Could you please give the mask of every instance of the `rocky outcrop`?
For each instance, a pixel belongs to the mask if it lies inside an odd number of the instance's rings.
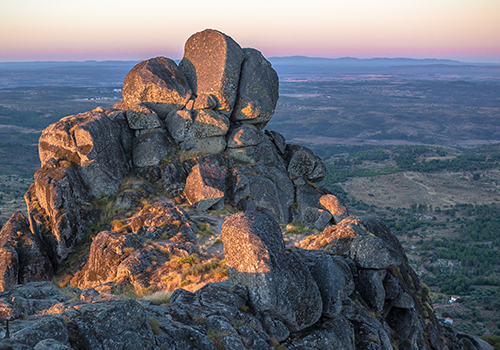
[[[166,121],[167,126],[172,136],[179,144],[180,149],[194,155],[216,153],[222,153],[226,147],[226,141],[225,136],[229,128],[229,120],[224,116],[211,110],[204,110],[200,111],[190,110],[180,110],[182,111],[173,112],[168,115]]]
[[[326,169],[322,160],[309,149],[300,145],[288,144],[286,148],[286,153],[287,169],[291,177],[301,177],[307,181],[318,182],[324,178],[326,174]]]
[[[167,204],[155,203],[144,208],[128,220],[132,232],[146,239],[156,239],[160,238],[167,239],[176,236],[181,236],[188,241],[194,241],[194,236],[197,232],[197,225],[181,207],[171,205]]]
[[[123,85],[123,100],[113,109],[100,109],[64,118],[45,129],[38,144],[42,166],[25,196],[29,219],[16,212],[0,232],[0,318],[10,319],[12,340],[0,339],[0,346],[24,349],[261,349],[286,348],[290,350],[360,349],[488,349],[479,339],[441,327],[433,311],[427,289],[421,285],[400,244],[381,219],[349,217],[347,209],[335,195],[315,184],[325,178],[326,166],[308,147],[286,143],[281,133],[262,129],[272,116],[278,97],[277,73],[256,49],[243,49],[226,34],[207,29],[189,38],[179,67],[170,59],[158,57],[140,63],[129,72]],[[293,246],[286,247],[278,221],[286,224],[294,221],[318,230]],[[79,267],[71,266],[73,275],[66,278],[73,287],[63,288],[48,282],[30,282],[51,278],[77,246]],[[220,227],[221,218],[205,217],[207,210],[243,210],[227,218],[221,229],[224,256],[215,248],[220,242],[210,226]],[[144,295],[173,290],[171,297],[155,301],[126,299],[106,292]]]
[[[149,129],[139,133],[133,140],[133,160],[135,168],[155,166],[161,162],[163,158],[167,157],[173,147],[173,143],[169,139],[165,131],[159,127],[155,129]]]
[[[83,287],[94,287],[112,281],[116,278],[118,269],[120,264],[124,260],[136,249],[142,246],[143,240],[136,235],[123,234],[107,231],[103,231],[98,234],[93,241],[90,252],[88,262],[81,271],[82,276],[78,284]]]
[[[222,208],[224,204],[225,188],[225,180],[227,171],[215,164],[207,163],[195,165],[186,180],[186,186],[184,192],[185,196],[191,205],[195,205],[199,209],[203,211],[215,206],[215,207]]]
[[[343,203],[333,194],[325,194],[319,198],[320,206],[327,210],[334,218],[335,223],[339,223],[341,221],[345,218],[349,216],[347,209]]]

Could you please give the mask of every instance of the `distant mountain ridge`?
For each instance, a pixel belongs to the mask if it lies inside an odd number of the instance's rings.
[[[403,66],[426,65],[444,64],[447,65],[469,65],[470,63],[447,59],[436,59],[428,58],[424,59],[404,58],[390,58],[382,57],[363,59],[352,57],[330,58],[299,56],[288,56],[286,57],[272,57],[268,59],[274,64],[281,65],[293,64],[312,65],[310,64],[325,66],[342,66],[357,67],[361,66],[365,67],[388,66]],[[483,65],[483,63],[479,63],[478,65]]]
[[[87,87],[102,86],[119,86],[130,69],[138,63],[138,61],[120,61],[116,60],[104,61],[49,61],[27,62],[0,62],[0,88],[32,87],[45,86],[83,86]],[[359,74],[381,74],[404,73],[423,69],[438,73],[445,70],[448,75],[453,70],[453,74],[461,73],[457,71],[474,69],[474,73],[490,74],[490,70],[500,70],[500,64],[486,63],[467,63],[459,61],[446,59],[381,58],[360,59],[351,57],[331,58],[296,56],[274,57],[269,59],[278,74],[336,74],[340,73]]]

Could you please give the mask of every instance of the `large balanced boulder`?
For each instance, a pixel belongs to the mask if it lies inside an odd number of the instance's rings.
[[[271,66],[271,63],[267,61],[259,51],[249,48],[243,49],[244,57],[239,86],[239,96],[231,118],[232,120],[255,124],[261,130],[271,118],[274,112],[279,96],[279,88],[278,75]]]
[[[157,57],[141,62],[133,67],[126,77],[123,86],[123,95],[124,109],[130,108],[134,105],[141,102],[146,106],[154,110],[163,120],[170,111],[183,108],[191,97],[192,92],[182,72],[173,60],[163,57]]]
[[[231,286],[242,285],[248,290],[249,302],[254,311],[264,318],[268,316],[284,323],[291,332],[295,332],[314,324],[321,316],[323,307],[321,295],[318,287],[305,263],[297,255],[285,255],[285,247],[280,227],[274,219],[263,212],[253,211],[236,213],[225,221],[222,227],[221,237],[224,245],[224,253],[229,272]]]
[[[214,96],[217,100],[217,110],[229,117],[236,101],[241,67],[244,56],[242,49],[232,38],[218,31],[210,29],[206,29],[191,36],[187,41],[185,45],[184,56],[179,65],[182,69],[186,77],[189,84],[196,95],[200,95],[205,94]]]

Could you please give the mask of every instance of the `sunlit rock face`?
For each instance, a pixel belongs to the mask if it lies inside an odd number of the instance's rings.
[[[136,65],[126,76],[123,86],[123,103],[119,105],[124,109],[129,108],[138,103],[142,103],[156,112],[164,119],[170,111],[183,108],[191,97],[192,91],[188,84],[182,71],[173,60],[163,57],[157,57],[142,62]]]
[[[297,255],[285,255],[285,247],[280,227],[274,219],[263,212],[253,211],[247,211],[242,213],[235,214],[225,221],[223,225],[221,235],[224,245],[224,252],[229,271],[230,281],[233,286],[241,285],[247,288],[249,297],[249,303],[257,314],[268,315],[277,320],[284,323],[290,332],[299,331],[317,322],[321,316],[323,307],[320,291],[307,266]]]
[[[130,134],[129,127],[116,121],[124,117],[122,113],[108,110],[106,114],[103,110],[83,113],[73,116],[66,117],[44,129],[39,140],[39,155],[43,167],[53,159],[57,161],[67,161],[78,167],[79,174],[94,196],[98,197],[104,194],[108,195],[116,192],[120,183],[130,170],[130,166],[128,161],[131,137],[123,138],[124,134]]]
[[[70,254],[77,241],[81,238],[87,225],[92,222],[95,213],[89,208],[91,197],[78,172],[75,168],[71,167],[60,166],[60,163],[54,161],[38,170],[35,174],[33,183],[25,195],[25,200],[27,204],[31,231],[43,240],[52,263],[56,268]]]
[[[331,194],[326,194],[320,197],[320,205],[323,207],[334,217],[335,223],[339,223],[341,221],[349,215],[346,207],[335,195]]]
[[[186,179],[186,184],[184,194],[189,203],[198,209],[204,211],[210,208],[215,208],[222,209],[224,205],[227,171],[227,162],[225,158],[221,157],[212,157],[200,157],[197,164],[194,165],[191,172]]]
[[[208,29],[190,36],[185,45],[184,57],[179,64],[183,71],[193,91],[196,95],[213,95],[217,100],[217,105],[216,110],[229,117],[234,106],[237,96],[241,67],[244,58],[244,54],[240,46],[230,37],[216,30]]]

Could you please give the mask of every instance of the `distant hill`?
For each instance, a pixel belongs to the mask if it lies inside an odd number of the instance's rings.
[[[468,71],[472,71],[474,75],[484,74],[488,74],[492,71],[500,71],[500,65],[491,63],[467,63],[454,60],[442,59],[423,59],[401,58],[381,58],[361,59],[349,57],[337,58],[323,58],[299,56],[292,56],[290,57],[272,57],[268,59],[280,75],[287,74],[306,74],[367,73],[382,74],[420,73],[424,71],[426,72],[452,74],[462,74]]]
[[[289,57],[273,57],[268,59],[279,74],[342,74],[347,73],[398,74],[410,72],[414,74],[420,74],[424,72],[450,74],[462,74],[467,71],[474,75],[489,75],[493,70],[496,74],[500,69],[500,64],[476,63],[472,64],[453,60],[443,59],[382,58],[361,59],[349,57],[337,58],[325,58],[297,56]],[[120,86],[129,70],[139,62],[135,61],[69,61],[65,62],[48,61],[44,62],[0,62],[0,88],[51,86],[95,87],[100,86]]]
[[[435,64],[458,65],[464,65],[465,63],[459,61],[446,59],[424,59],[402,58],[380,58],[362,59],[350,57],[334,58],[306,57],[308,56],[290,56],[288,57],[272,57],[268,59],[274,64],[279,65],[298,65],[313,66],[344,67],[363,67],[398,66],[431,65]]]

